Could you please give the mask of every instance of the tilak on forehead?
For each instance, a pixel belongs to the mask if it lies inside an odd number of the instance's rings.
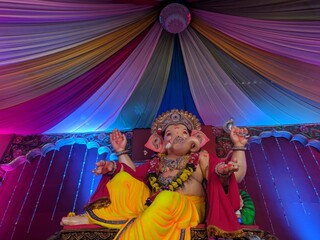
[[[151,129],[152,133],[156,133],[160,134],[165,131],[168,126],[181,124],[185,126],[188,130],[192,131],[193,130],[199,130],[201,129],[201,125],[197,117],[190,113],[186,111],[174,109],[170,111],[168,111],[160,115],[154,122]]]
[[[168,132],[166,131],[173,131],[177,133],[182,129],[182,130],[187,128],[183,125],[179,124],[178,125],[171,125],[166,128],[165,133]],[[170,128],[171,126],[173,127],[171,128]],[[169,129],[169,128],[171,129],[169,130]],[[159,132],[160,134],[160,131]]]

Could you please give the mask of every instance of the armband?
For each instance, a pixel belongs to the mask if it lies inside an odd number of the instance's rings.
[[[115,161],[111,161],[113,165],[113,167],[111,171],[106,174],[110,176],[114,174],[117,169],[117,165]]]
[[[116,152],[116,156],[118,157],[122,155],[130,153],[129,152],[129,150],[122,150],[124,151]]]
[[[248,149],[246,147],[242,146],[233,146],[232,149],[234,151],[245,151]]]

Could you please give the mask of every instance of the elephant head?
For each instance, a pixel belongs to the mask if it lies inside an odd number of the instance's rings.
[[[191,135],[186,126],[182,124],[176,124],[174,125],[169,125],[162,134],[157,133],[153,133],[150,137],[148,141],[144,146],[155,152],[162,153],[168,153],[170,152],[178,156],[181,156],[191,152],[191,153],[199,151],[201,147],[205,145],[209,140],[207,136],[203,132],[199,130],[192,130]]]

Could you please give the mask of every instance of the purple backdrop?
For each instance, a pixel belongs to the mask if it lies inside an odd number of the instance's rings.
[[[59,220],[71,210],[81,214],[83,206],[97,185],[99,178],[92,175],[91,171],[96,161],[113,155],[85,142],[83,143],[69,143],[48,152],[44,155],[40,155],[18,166],[15,170],[6,172],[2,171],[0,174],[4,180],[0,188],[1,203],[0,208],[0,239],[45,239],[62,229],[59,225]],[[320,223],[320,200],[319,196],[320,188],[320,153],[318,148],[282,136],[268,136],[250,143],[250,148],[247,152],[248,166],[248,174],[240,186],[251,195],[256,207],[256,223],[262,229],[274,234],[281,239],[315,239],[320,238],[318,227]]]

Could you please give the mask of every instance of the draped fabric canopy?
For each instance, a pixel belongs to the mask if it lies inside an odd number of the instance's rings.
[[[191,17],[190,25],[182,32],[175,34],[165,31],[159,21],[160,10],[173,1],[115,0],[28,0],[8,0],[0,2],[0,133],[17,133],[22,134],[109,131],[116,127],[122,129],[148,128],[159,113],[174,108],[188,110],[196,115],[206,125],[221,126],[232,116],[238,126],[256,126],[313,123],[320,122],[320,2],[309,0],[290,1],[286,0],[236,0],[178,1],[189,9]]]

